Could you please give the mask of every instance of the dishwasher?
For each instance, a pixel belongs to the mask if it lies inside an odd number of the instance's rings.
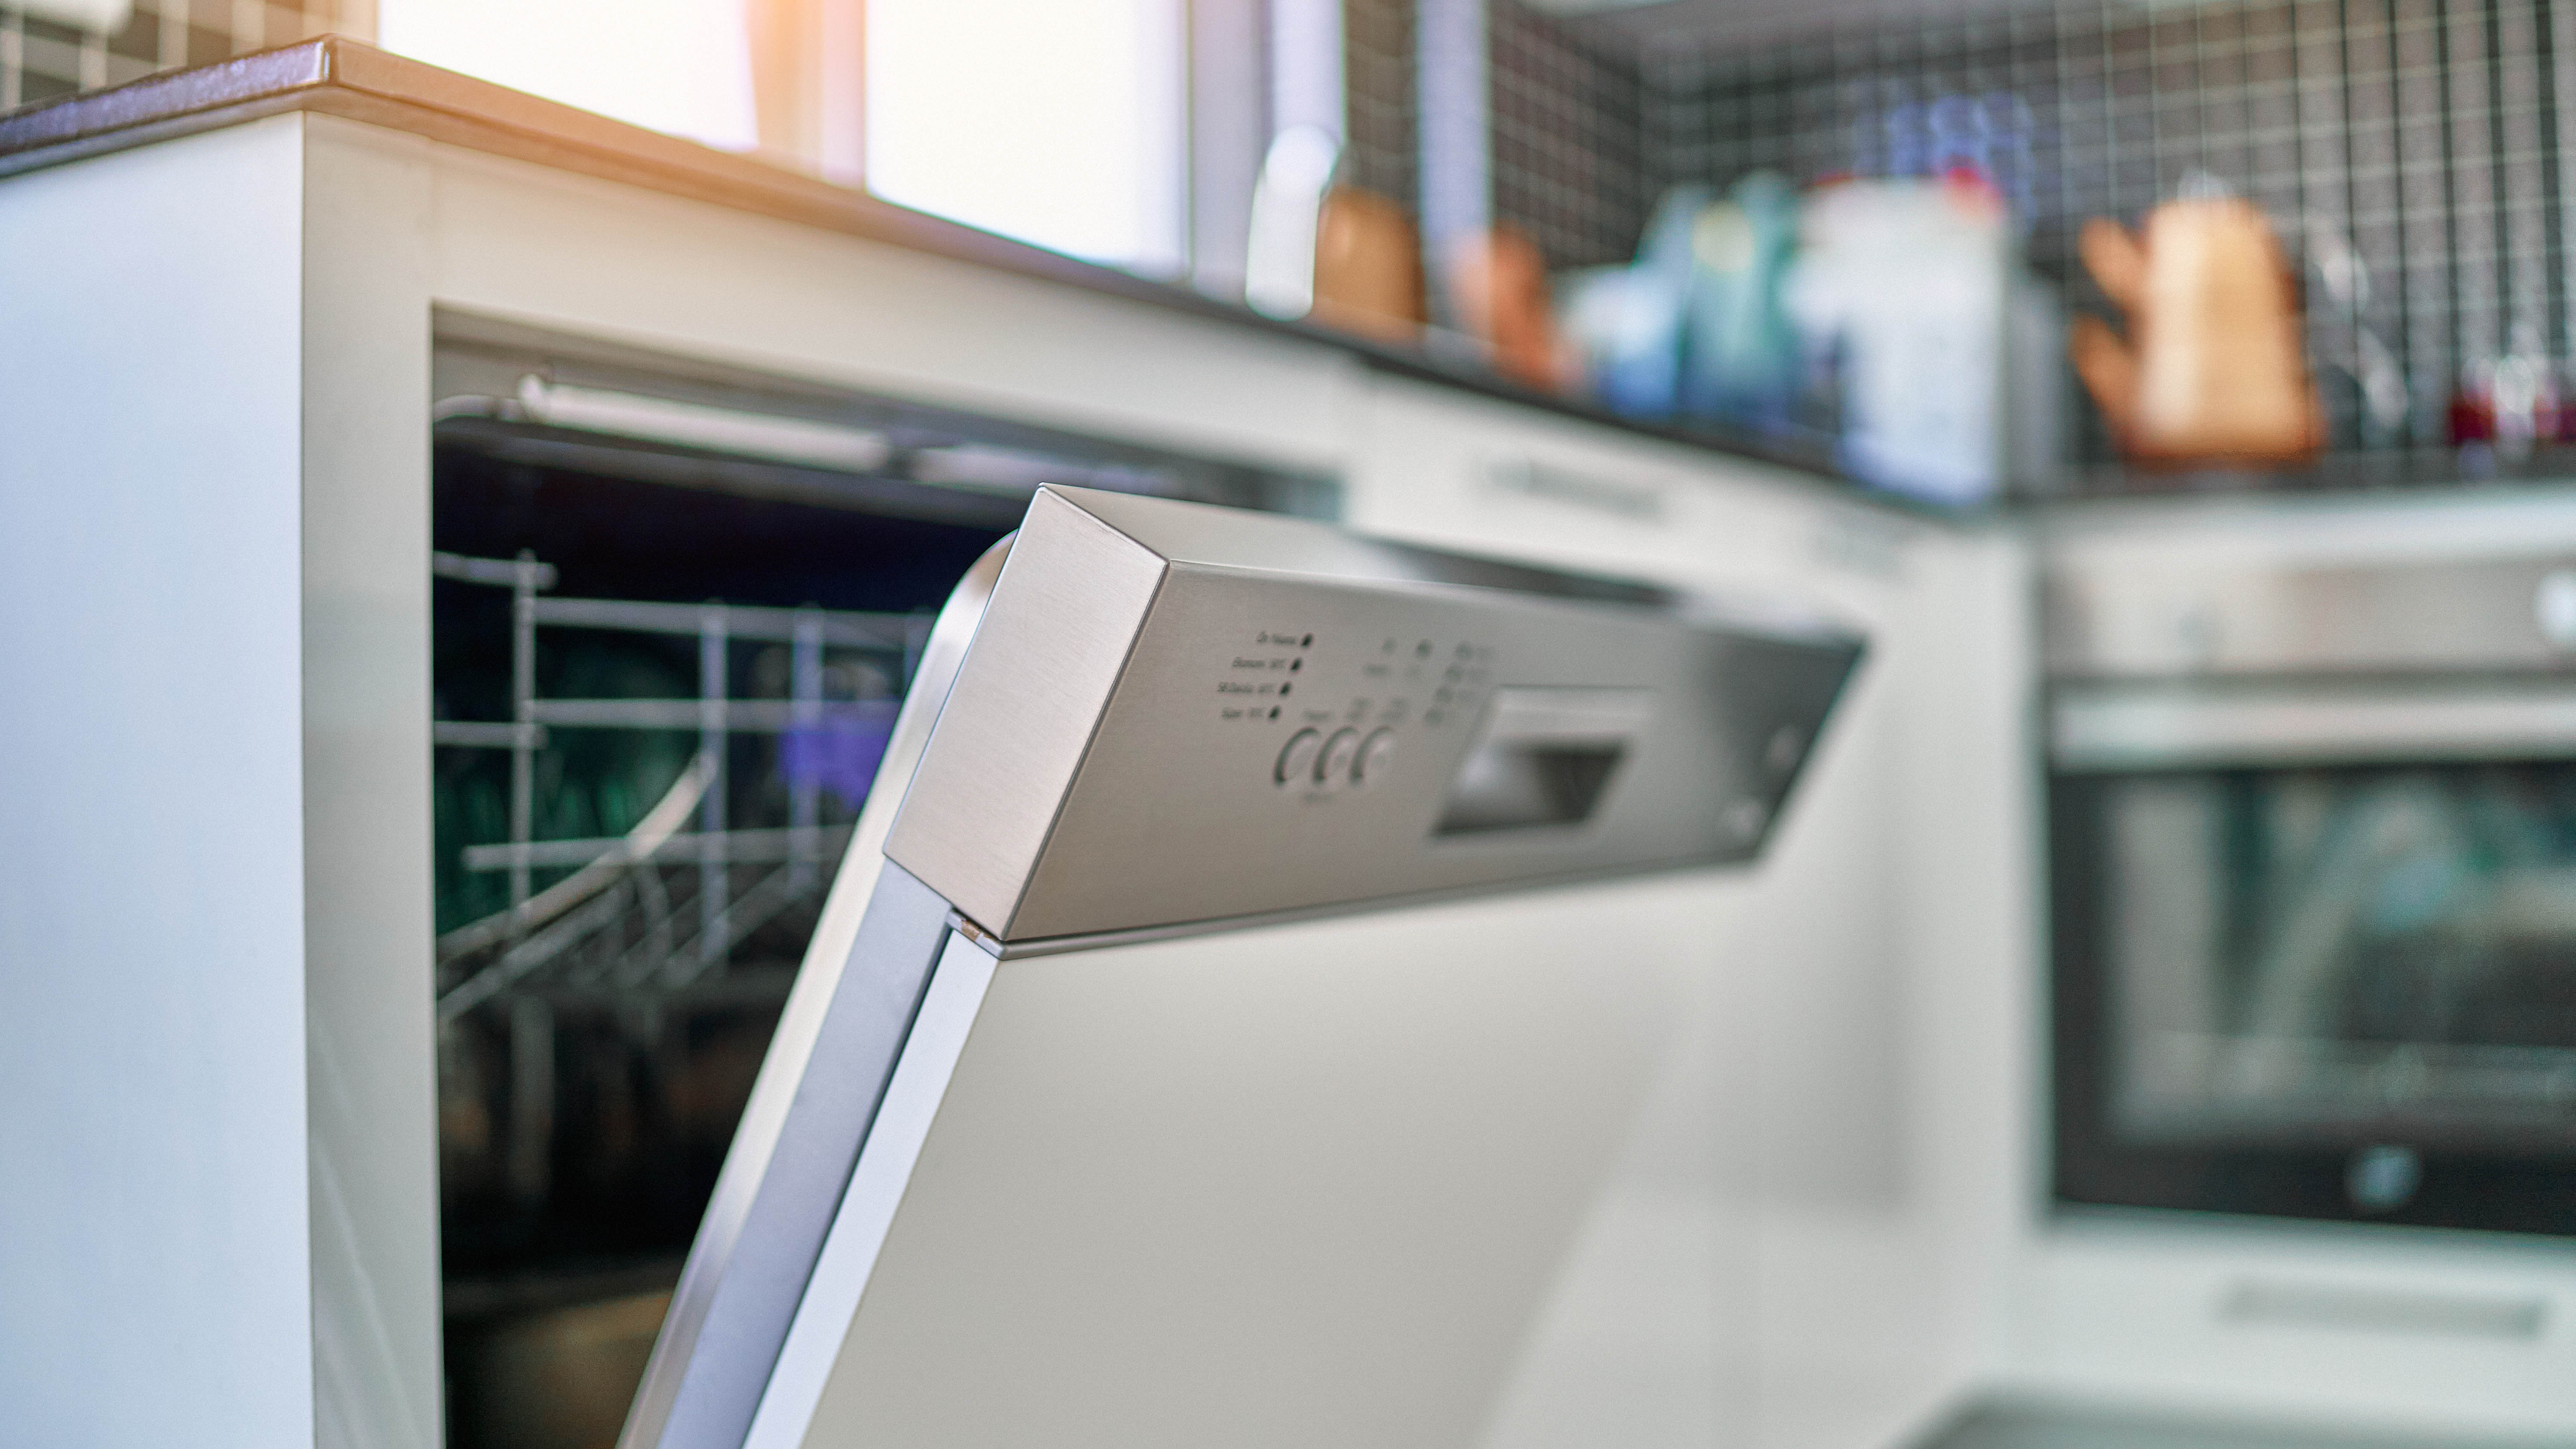
[[[1718,599],[1375,542],[1320,523],[1092,489],[1051,487],[970,571],[935,622],[697,1238],[621,1441],[628,1448],[924,1443],[1415,1445],[1471,1442],[1628,1111],[1641,924],[1620,915],[1622,877],[1742,867],[1758,858],[1864,648],[1849,628],[1779,602]]]
[[[1324,478],[472,318],[442,317],[432,444],[433,840],[441,1247],[449,1435],[457,1449],[542,1449],[607,1442],[616,1432],[862,806],[873,794],[898,708],[925,654],[938,607],[982,552],[1019,524],[1040,478],[1245,508],[1331,513],[1336,489]]]

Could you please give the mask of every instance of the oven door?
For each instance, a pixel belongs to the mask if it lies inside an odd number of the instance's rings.
[[[2433,687],[2218,684],[2062,687],[2051,701],[2054,924],[2055,1191],[2058,1201],[2576,1235],[2576,690],[2560,679]]]

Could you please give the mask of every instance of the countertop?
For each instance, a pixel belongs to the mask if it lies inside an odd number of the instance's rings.
[[[610,119],[396,55],[341,37],[329,36],[197,68],[157,74],[114,89],[82,93],[0,115],[0,178],[282,112],[309,111],[346,117],[478,150],[801,222],[1340,350],[1376,369],[1635,434],[1780,467],[1836,495],[1917,516],[1957,516],[1955,512],[1865,490],[1835,472],[1822,450],[1635,422],[1588,405],[1521,388],[1471,365],[1298,322],[1281,321],[1181,286],[1078,260],[912,210],[770,163]]]

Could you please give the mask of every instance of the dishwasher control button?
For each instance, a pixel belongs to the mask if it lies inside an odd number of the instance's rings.
[[[1306,778],[1313,768],[1321,740],[1319,732],[1313,729],[1303,729],[1294,734],[1287,742],[1276,762],[1274,780],[1283,785]]]
[[[1377,782],[1391,762],[1396,740],[1394,730],[1381,728],[1369,735],[1359,750],[1353,770],[1353,784],[1363,786]]]
[[[2550,644],[2561,649],[2576,648],[2576,569],[2556,568],[2543,575],[2535,594],[2534,605],[2535,621]]]
[[[1774,732],[1765,748],[1764,763],[1774,774],[1786,774],[1802,760],[1806,739],[1804,732],[1796,725],[1784,725]]]
[[[1345,783],[1350,779],[1353,764],[1359,752],[1359,735],[1356,730],[1344,729],[1337,732],[1326,742],[1316,763],[1315,772],[1318,782],[1330,788]]]

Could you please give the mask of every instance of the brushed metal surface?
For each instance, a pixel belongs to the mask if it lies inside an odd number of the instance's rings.
[[[2075,678],[2135,678],[2250,674],[2576,671],[2576,554],[2461,557],[2326,565],[2198,564],[2178,553],[2168,556],[2055,564],[2046,572],[2046,655],[2051,673]]]
[[[2116,1403],[1999,1399],[1974,1403],[1917,1441],[1910,1449],[2533,1449],[2549,1441],[2419,1425],[2358,1428],[2348,1424],[2308,1423],[2241,1411],[2235,1416],[2220,1408],[2162,1411]],[[2352,1324],[2336,1324],[2348,1334]]]
[[[854,1312],[830,1326],[836,1352],[810,1413],[781,1414],[784,1442],[823,1446],[1047,1445],[1049,1449],[1463,1449],[1477,1441],[1658,1066],[1687,981],[1707,970],[1704,881],[1640,880],[1001,962]]]
[[[727,1162],[746,1157],[739,1189],[710,1204],[674,1300],[620,1442],[632,1449],[741,1444],[905,1043],[951,922],[945,900],[898,870],[882,872],[870,891],[868,910],[814,1036],[811,1053],[792,1083],[793,1102],[772,1136],[739,1136]]]
[[[986,552],[955,587],[934,624],[888,746],[749,1099],[620,1439],[623,1449],[692,1442],[671,1432],[685,1384],[693,1401],[682,1423],[732,1423],[738,1443],[795,1309],[795,1292],[751,1298],[724,1286],[737,1275],[739,1246],[747,1229],[765,1233],[767,1249],[788,1259],[791,1287],[804,1281],[793,1260],[801,1250],[809,1268],[840,1195],[841,1179],[870,1125],[868,1105],[831,1093],[800,1097],[850,967],[879,975],[927,965],[946,931],[947,904],[906,877],[880,902],[884,838],[982,617],[1013,540],[1005,538]],[[782,1142],[793,1140],[824,1161],[819,1183],[795,1192],[772,1168]],[[723,1352],[698,1354],[720,1295],[736,1306],[714,1324]],[[862,960],[863,927],[876,916],[874,949]],[[904,1033],[897,1031],[876,1068],[888,1070]],[[837,1063],[866,1082],[869,1062]],[[852,1049],[847,1032],[831,1038],[842,1053]]]
[[[2385,688],[2366,690],[2295,687],[2217,690],[2187,686],[2102,686],[2060,689],[2052,705],[2050,740],[2053,763],[2063,771],[2096,772],[2165,768],[2564,758],[2576,755],[2576,688],[2520,688],[2467,683],[2442,690]]]
[[[1004,943],[1116,933],[1655,866],[1748,859],[1757,853],[1861,647],[1826,622],[1775,612],[1767,616],[1378,543],[1305,521],[1081,490],[1042,492],[887,845],[887,853]],[[1437,837],[1443,802],[1497,689],[1637,690],[1654,701],[1590,818],[1576,825]],[[1391,734],[1365,790],[1305,774],[1282,785],[1278,761],[1305,730]]]
[[[862,1298],[995,972],[996,960],[963,935],[951,931],[895,1068],[822,1250],[796,1307],[795,1315],[746,1437],[746,1449],[787,1449],[801,1440]]]
[[[885,854],[937,889],[967,916],[988,926],[1010,920],[1164,574],[1164,561],[1051,489],[1035,497],[888,837]]]

